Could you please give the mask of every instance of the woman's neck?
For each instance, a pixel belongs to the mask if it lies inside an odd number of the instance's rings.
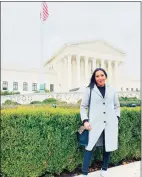
[[[105,84],[103,85],[99,85],[97,84],[98,87],[104,87],[105,85]]]

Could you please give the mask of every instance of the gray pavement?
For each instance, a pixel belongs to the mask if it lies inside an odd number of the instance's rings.
[[[116,167],[109,168],[108,171],[108,177],[140,177],[141,175],[140,176],[141,161],[137,161],[139,162],[128,163],[130,164],[121,165]],[[95,171],[97,172],[92,172],[88,174],[88,177],[100,177],[100,171]],[[78,175],[80,176],[74,176],[76,177],[80,177],[83,175]]]

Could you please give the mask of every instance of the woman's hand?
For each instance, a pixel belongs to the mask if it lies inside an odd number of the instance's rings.
[[[85,129],[87,130],[91,130],[91,126],[89,122],[85,122],[84,125]]]

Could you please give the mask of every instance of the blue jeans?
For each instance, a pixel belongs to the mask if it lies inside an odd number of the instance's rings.
[[[84,157],[82,169],[82,173],[83,175],[87,175],[88,173],[89,166],[91,159],[92,156],[94,151],[94,147],[91,151],[85,150],[84,155]],[[103,150],[103,161],[102,168],[103,170],[107,170],[109,164],[110,156],[110,152],[106,152],[105,149],[105,143],[103,139],[103,145],[104,143]],[[103,130],[103,134],[104,136],[104,132]]]

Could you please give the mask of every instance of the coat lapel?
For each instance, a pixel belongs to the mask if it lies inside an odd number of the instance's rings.
[[[95,84],[94,86],[94,90],[102,99],[103,97],[100,91],[99,90]]]
[[[97,87],[98,86],[94,85],[94,91],[103,99],[106,99],[106,98],[108,94],[108,85],[105,84],[105,94],[104,98],[103,97],[101,93]]]
[[[105,97],[104,98],[106,99],[108,94],[109,88],[109,87],[106,83],[105,85]]]

